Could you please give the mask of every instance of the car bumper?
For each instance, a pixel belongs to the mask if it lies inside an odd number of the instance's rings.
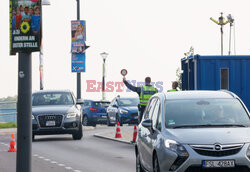
[[[75,118],[73,119],[68,119],[64,120],[60,126],[58,127],[41,127],[37,121],[35,120],[32,121],[32,133],[36,135],[44,135],[61,134],[75,134],[78,130],[79,132],[79,126],[81,125],[80,118]]]
[[[220,172],[227,171],[232,171],[236,172],[239,171],[241,172],[250,171],[250,161],[246,155],[246,154],[249,144],[245,144],[238,153],[234,154],[234,155],[218,157],[208,156],[201,155],[196,152],[189,146],[185,146],[189,154],[189,156],[187,160],[174,171],[178,172],[191,172],[216,171],[222,171]],[[162,172],[170,172],[170,168],[175,161],[177,157],[177,154],[166,149],[163,150],[165,151],[161,151],[158,156],[159,164],[160,164],[160,168]],[[203,160],[234,160],[235,162],[235,167],[233,168],[212,168],[214,169],[208,168],[203,168],[202,165]]]
[[[92,114],[92,115],[88,117],[89,122],[94,123],[105,123],[107,120],[107,114],[105,113],[99,113],[95,114]]]

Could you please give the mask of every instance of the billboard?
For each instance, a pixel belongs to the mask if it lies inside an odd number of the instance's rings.
[[[72,62],[71,71],[74,72],[79,72],[77,73],[81,72],[85,72],[85,53],[72,53]]]
[[[31,52],[40,51],[41,29],[41,0],[10,0],[10,54],[12,55],[16,53],[17,52]]]
[[[85,21],[83,20],[78,20],[74,21],[71,21],[71,38],[72,36],[71,51],[73,53],[83,53],[85,50],[86,33],[86,28]]]

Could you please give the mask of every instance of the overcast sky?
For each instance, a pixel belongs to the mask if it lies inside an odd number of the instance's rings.
[[[86,72],[82,74],[82,98],[86,98],[101,99],[101,92],[96,93],[86,92],[87,88],[86,80],[92,80],[101,81],[102,77],[102,61],[100,53],[104,51],[109,53],[106,63],[107,73],[107,81],[119,82],[123,79],[119,71],[125,67],[128,71],[127,79],[132,80],[143,81],[146,76],[151,76],[153,81],[162,81],[163,85],[164,91],[170,90],[171,82],[176,79],[175,71],[180,65],[180,60],[192,45],[196,54],[205,55],[220,55],[220,32],[219,27],[208,18],[212,17],[216,19],[220,16],[220,12],[224,12],[224,16],[231,14],[234,16],[236,24],[236,53],[241,55],[250,54],[250,22],[249,18],[250,14],[250,4],[249,0],[177,0],[173,1],[165,0],[80,0],[81,4],[81,19],[86,20],[87,30],[87,42],[91,46],[86,53]],[[76,74],[71,72],[71,56],[70,52],[71,44],[71,20],[76,20],[76,0],[50,0],[52,5],[43,7],[43,34],[44,56],[44,85],[45,89],[69,89],[76,93]],[[17,95],[17,90],[18,56],[9,56],[9,0],[2,0],[0,8],[1,13],[0,18],[1,23],[0,32],[0,97],[4,97]],[[39,53],[32,53],[32,85],[33,91],[39,90]],[[224,27],[224,54],[228,53],[229,24]],[[121,93],[115,92],[116,88],[113,93],[107,93],[107,98],[111,99],[118,94],[125,96],[136,96],[136,93]]]

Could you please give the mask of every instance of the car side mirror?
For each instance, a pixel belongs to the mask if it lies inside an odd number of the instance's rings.
[[[80,105],[84,103],[83,99],[77,99],[76,105],[77,104],[79,104]]]
[[[147,128],[151,133],[152,131],[152,120],[151,119],[147,119],[147,120],[142,121],[142,123],[141,123],[143,127]]]

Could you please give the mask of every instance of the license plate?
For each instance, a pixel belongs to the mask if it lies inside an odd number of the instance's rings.
[[[55,126],[55,121],[46,121],[46,126]]]
[[[138,119],[138,116],[135,116],[134,119]]]
[[[206,168],[230,168],[235,167],[235,161],[233,160],[215,160],[217,161],[213,160],[204,160],[203,163],[203,167]]]
[[[102,116],[102,118],[107,118],[107,116]]]

